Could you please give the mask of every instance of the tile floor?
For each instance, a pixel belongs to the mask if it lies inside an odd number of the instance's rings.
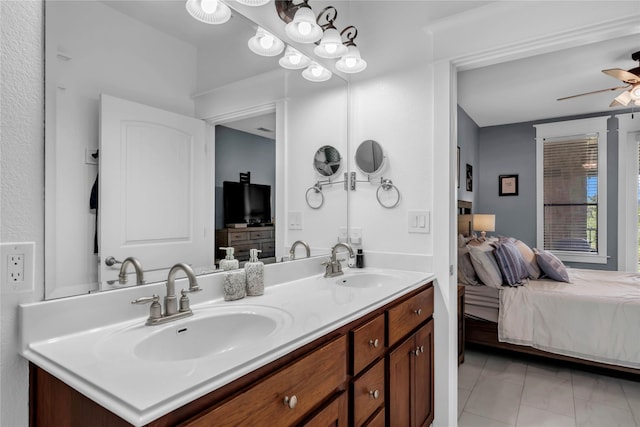
[[[458,427],[581,427],[585,426],[602,427],[616,426],[627,427],[640,427],[640,382],[631,381],[587,372],[553,364],[546,364],[542,361],[473,350],[466,350],[465,361],[458,369]]]

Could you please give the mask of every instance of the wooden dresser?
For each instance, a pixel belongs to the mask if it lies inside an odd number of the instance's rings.
[[[458,285],[458,347],[458,365],[464,362],[465,338],[465,321],[464,317],[465,301],[465,286],[461,285]]]
[[[225,252],[218,247],[233,247],[235,251],[235,258],[242,262],[249,260],[249,250],[254,248],[261,250],[260,259],[265,263],[275,262],[275,226],[266,226],[262,227],[232,228],[216,229],[216,260],[225,258]]]

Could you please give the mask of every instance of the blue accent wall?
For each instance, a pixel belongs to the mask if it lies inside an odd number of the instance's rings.
[[[276,176],[275,171],[275,140],[247,133],[219,125],[215,127],[215,221],[216,229],[224,228],[222,189],[222,182],[227,181],[238,182],[240,172],[251,172],[251,183],[271,185],[271,196],[272,216],[275,215],[276,188],[275,183]]]
[[[536,247],[536,149],[534,124],[546,123],[601,116],[611,113],[598,113],[587,115],[479,128],[478,149],[478,165],[474,169],[477,192],[474,204],[474,211],[478,213],[494,213],[496,217],[496,232],[489,234],[510,236],[520,239],[531,247]],[[617,241],[618,225],[617,220],[618,198],[617,178],[618,170],[618,151],[617,118],[608,119],[607,156],[607,234],[607,250],[609,257],[608,264],[566,263],[578,268],[617,270]],[[509,175],[518,174],[519,196],[499,196],[499,175]]]

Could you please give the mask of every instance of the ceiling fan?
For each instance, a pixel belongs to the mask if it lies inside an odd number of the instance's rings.
[[[634,61],[638,61],[639,66],[628,70],[624,70],[619,68],[601,70],[602,72],[623,82],[625,85],[569,96],[557,99],[559,101],[574,98],[582,96],[610,91],[615,91],[621,89],[627,89],[615,98],[609,106],[611,107],[618,106],[626,106],[632,103],[636,105],[640,106],[640,51],[639,51],[632,54],[631,56]]]

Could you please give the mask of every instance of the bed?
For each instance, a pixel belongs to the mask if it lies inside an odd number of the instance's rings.
[[[488,286],[478,279],[474,284],[469,284],[469,273],[462,255],[465,251],[462,241],[459,245],[459,255],[458,282],[465,286],[465,344],[495,348],[540,356],[587,366],[640,375],[640,275],[634,273],[566,268],[569,283],[543,277],[533,280],[528,278],[515,286],[504,285],[498,286],[487,278]],[[459,204],[459,231],[464,235],[470,232],[470,203]]]

